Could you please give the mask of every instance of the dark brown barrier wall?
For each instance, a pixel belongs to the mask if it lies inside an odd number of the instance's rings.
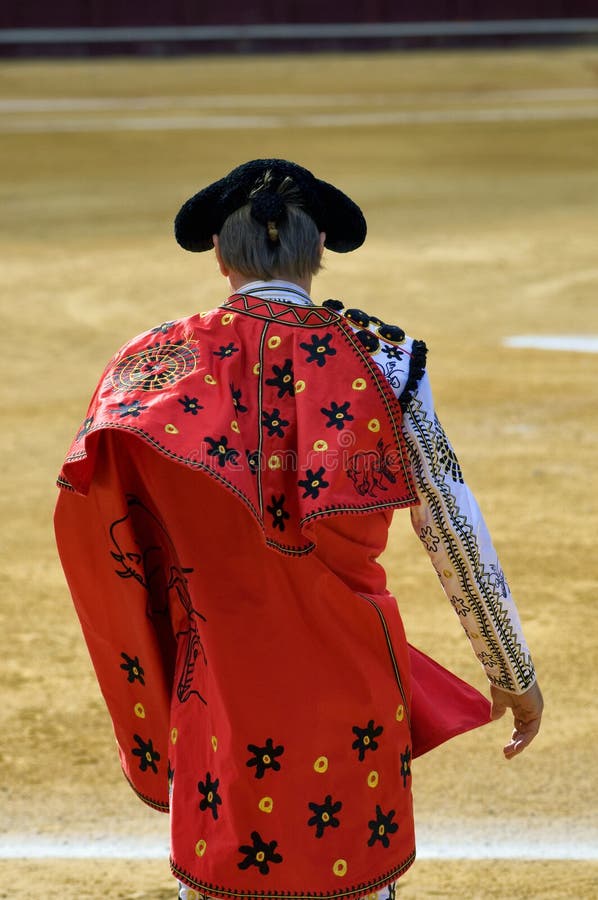
[[[38,0],[10,0],[0,5],[0,28],[49,27],[81,27],[184,25],[367,22],[446,21],[509,19],[591,17],[597,15],[597,0],[443,0],[408,0],[341,0],[237,0],[215,3],[204,0],[111,0],[59,0],[49,3]]]

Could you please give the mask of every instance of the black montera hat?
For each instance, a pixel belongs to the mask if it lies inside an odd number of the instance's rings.
[[[301,207],[314,221],[319,230],[326,233],[325,246],[332,251],[349,252],[360,246],[365,239],[367,227],[362,211],[349,197],[327,182],[315,178],[311,172],[292,162],[279,159],[260,159],[246,162],[221,179],[204,188],[184,203],[175,219],[175,238],[184,249],[195,252],[207,251],[213,247],[212,235],[218,234],[228,216],[248,202],[252,191],[268,170],[271,176],[266,191],[274,193],[285,178],[290,178],[301,195]]]

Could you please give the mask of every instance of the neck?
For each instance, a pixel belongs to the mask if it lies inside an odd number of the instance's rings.
[[[228,278],[231,288],[235,293],[241,287],[251,281],[263,281],[257,276],[247,276],[233,271],[229,271]],[[296,285],[305,291],[309,296],[311,288],[312,280],[311,276],[302,279],[281,275],[274,280],[288,281]]]

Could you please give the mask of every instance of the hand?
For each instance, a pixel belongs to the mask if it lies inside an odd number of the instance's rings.
[[[509,760],[523,751],[528,746],[539,731],[543,708],[543,699],[539,687],[536,683],[523,694],[518,695],[510,693],[494,686],[490,686],[492,702],[491,719],[495,720],[503,716],[507,708],[511,708],[513,712],[514,726],[510,742],[503,749],[505,757]]]

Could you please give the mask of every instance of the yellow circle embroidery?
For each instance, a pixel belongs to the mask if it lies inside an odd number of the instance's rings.
[[[352,384],[352,388],[357,391],[361,391],[365,390],[367,386],[367,382],[362,378],[356,378]]]
[[[450,569],[444,569],[443,571],[443,575],[447,578],[451,577],[453,573],[452,572]]]
[[[239,433],[240,433],[240,429],[237,421],[235,420],[234,419],[231,423],[231,428],[234,432]]]
[[[255,363],[253,367],[253,374],[258,375],[260,372],[260,363],[258,362],[259,363]]]
[[[347,864],[346,860],[342,859],[337,859],[334,864],[332,868],[335,875],[341,877],[345,875],[347,871]]]
[[[204,381],[208,384],[213,385],[217,384],[217,382],[215,378],[210,374],[206,374],[204,377]]]
[[[268,347],[271,349],[275,349],[281,344],[281,340],[280,336],[274,335],[268,339]]]
[[[257,852],[255,857],[256,861],[260,863],[264,861],[265,859],[265,852],[261,850]]]
[[[379,780],[379,776],[377,771],[373,770],[368,774],[367,783],[370,788],[375,788],[378,784]]]
[[[209,311],[203,311],[199,313],[200,318],[204,318],[209,315]]]
[[[211,738],[211,742],[214,753],[217,749],[218,745],[218,740],[217,738],[214,734]]]
[[[140,718],[145,718],[145,711],[144,707],[142,703],[136,703],[134,709],[135,715]]]
[[[207,847],[206,841],[204,839],[200,839],[195,846],[195,852],[197,856],[201,857],[205,854]]]
[[[281,458],[275,454],[271,455],[268,460],[268,465],[270,469],[274,470],[280,468],[282,464]]]
[[[396,711],[396,720],[400,722],[403,721],[404,717],[404,709],[403,704],[399,705]]]
[[[171,424],[167,424],[164,428],[165,432],[166,432],[170,434],[179,434],[178,430],[175,425]]]
[[[328,445],[326,441],[321,439],[315,441],[313,445],[313,449],[318,452],[323,452],[328,449]]]
[[[226,313],[222,316],[221,323],[222,325],[226,325],[230,324],[233,320],[234,318],[234,314],[232,313]]]
[[[176,744],[178,736],[178,730],[175,726],[171,730],[170,737],[172,744]]]
[[[195,890],[191,889],[188,889],[186,895],[187,900],[200,900],[200,896]]]
[[[304,391],[306,386],[306,382],[302,380],[298,380],[295,384],[295,393],[300,393]]]
[[[261,811],[267,813],[271,813],[273,809],[273,798],[266,796],[259,801],[258,806]]]
[[[328,768],[328,760],[326,756],[321,756],[316,759],[313,767],[316,772],[321,773],[325,773]]]
[[[378,419],[374,418],[368,422],[368,429],[373,432],[378,432],[380,429],[380,423]]]

